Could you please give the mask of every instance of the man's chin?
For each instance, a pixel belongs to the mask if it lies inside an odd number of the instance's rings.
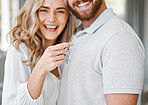
[[[88,21],[92,19],[95,15],[93,14],[82,14],[82,12],[80,16],[80,14],[75,15],[77,14],[74,14],[76,17],[77,18],[82,21]]]
[[[96,12],[91,11],[94,9],[90,8],[90,10],[84,11],[78,11],[71,8],[70,9],[71,11],[76,17],[77,18],[82,21],[89,21],[90,20],[95,16]]]
[[[88,21],[94,18],[97,13],[97,12],[100,8],[102,3],[102,0],[97,0],[93,3],[93,0],[89,0],[92,2],[92,4],[88,6],[90,6],[89,9],[85,10],[87,9],[80,11],[79,11],[75,8],[74,7],[76,6],[70,7],[68,3],[68,6],[73,14],[79,19],[82,21]]]

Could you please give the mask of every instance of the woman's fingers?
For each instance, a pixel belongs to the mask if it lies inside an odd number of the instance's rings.
[[[55,61],[65,60],[64,59],[65,56],[64,55],[60,55],[55,57]]]
[[[68,46],[72,46],[75,45],[71,42],[67,43],[63,43],[52,46],[49,46],[45,51],[43,55],[40,60],[40,61],[44,63],[40,63],[42,64],[42,67],[44,67],[45,71],[50,71],[54,70],[58,65],[59,67],[59,65],[64,63],[64,61],[65,55],[64,57],[65,53],[65,48],[70,47]]]
[[[56,64],[58,66],[64,63],[64,60],[59,60],[61,61],[57,61]]]
[[[60,50],[54,51],[54,54],[55,56],[60,55],[64,55],[65,54],[65,50],[63,49],[64,50]]]
[[[61,64],[62,64],[64,63],[64,59],[60,59],[60,60],[52,62],[51,64],[50,62],[50,69],[47,70],[51,71]],[[49,67],[49,66],[48,65],[48,67]]]
[[[64,49],[70,46],[73,46],[75,44],[72,42],[68,42],[70,43],[66,43],[56,44],[58,45],[48,47],[49,50],[53,50],[54,51]]]

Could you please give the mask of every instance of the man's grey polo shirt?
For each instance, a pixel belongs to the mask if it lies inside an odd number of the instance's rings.
[[[72,43],[73,41],[75,46],[71,47],[70,63],[68,64],[65,63],[60,67],[61,71],[61,84],[58,102],[58,105],[106,105],[104,94],[119,93],[141,94],[142,89],[143,85],[144,63],[144,49],[142,43],[133,30],[129,25],[119,18],[113,13],[112,9],[106,9],[93,23],[93,24],[86,29],[78,32],[74,36],[73,34]]]

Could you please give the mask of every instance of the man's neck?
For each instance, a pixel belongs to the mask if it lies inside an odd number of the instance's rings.
[[[85,29],[91,25],[102,12],[106,9],[107,9],[105,2],[103,2],[100,8],[96,14],[93,18],[87,21],[82,21],[83,29]]]

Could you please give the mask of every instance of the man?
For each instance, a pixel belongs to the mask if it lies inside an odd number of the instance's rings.
[[[119,18],[113,13],[112,9],[107,9],[106,5],[104,0],[67,0],[67,2],[71,11],[76,17],[82,21],[82,25],[76,31],[72,38],[72,42],[74,42],[74,46],[70,48],[71,52],[69,59],[69,64],[65,64],[60,66],[61,72],[61,84],[58,102],[58,105],[140,105],[140,98],[143,85],[144,63],[144,49],[142,43],[133,30],[129,25]]]

